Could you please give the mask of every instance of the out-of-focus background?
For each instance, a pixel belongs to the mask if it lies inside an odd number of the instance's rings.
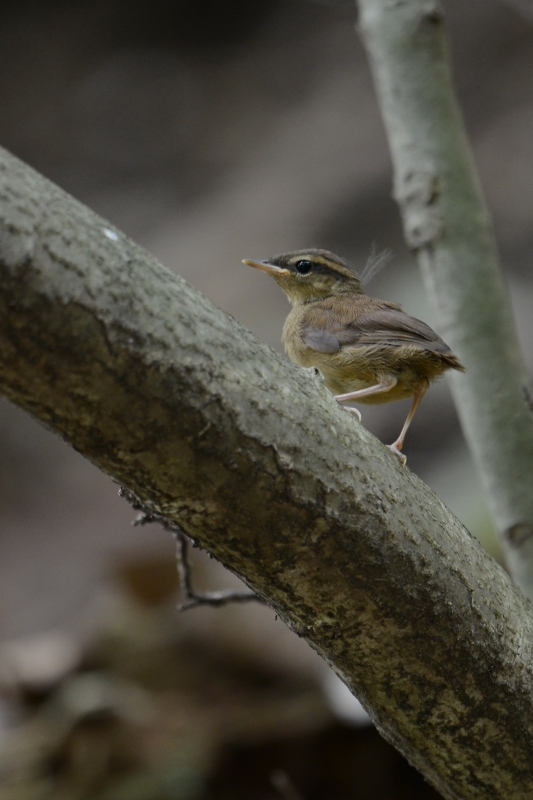
[[[3,1],[0,11],[0,143],[113,222],[276,349],[288,305],[274,281],[240,264],[243,257],[259,258],[307,246],[327,247],[363,267],[373,245],[392,250],[395,259],[369,286],[369,292],[402,303],[406,311],[435,325],[413,259],[405,248],[391,190],[390,161],[363,49],[354,30],[354,8],[332,8],[294,0],[107,0]],[[388,800],[438,797],[378,735],[320,659],[260,604],[176,612],[177,583],[172,536],[157,526],[132,528],[133,513],[112,481],[19,410],[0,399],[0,795],[8,800],[276,800]],[[533,286],[530,265],[533,242],[533,17],[527,2],[445,0],[458,90],[495,226],[526,358],[533,367]],[[406,441],[409,464],[496,555],[491,524],[444,380],[425,397]],[[399,433],[407,404],[363,408],[363,423],[385,442]],[[236,585],[236,579],[196,552],[194,580],[202,588]]]

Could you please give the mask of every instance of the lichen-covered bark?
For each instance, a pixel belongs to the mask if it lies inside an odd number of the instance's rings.
[[[381,444],[339,407],[318,380],[277,355],[123,235],[5,152],[0,159],[0,390],[54,430],[153,509],[173,520],[269,602],[288,625],[317,649],[361,699],[383,734],[415,764],[446,798],[530,798],[533,794],[533,627],[530,604],[440,501]]]
[[[401,209],[407,243],[417,252],[428,292],[439,323],[439,331],[468,370],[465,375],[451,375],[452,388],[463,427],[480,474],[513,579],[533,600],[533,415],[526,371],[521,357],[507,295],[499,268],[493,233],[453,89],[442,7],[438,0],[357,0],[360,11],[360,29],[369,54],[394,166],[394,192]]]

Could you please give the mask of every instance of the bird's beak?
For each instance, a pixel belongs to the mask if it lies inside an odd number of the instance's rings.
[[[267,261],[257,261],[245,259],[242,263],[243,263],[254,268],[256,268],[273,275],[286,275],[290,274],[290,270],[272,264]]]

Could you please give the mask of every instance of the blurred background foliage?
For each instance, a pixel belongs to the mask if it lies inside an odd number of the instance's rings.
[[[0,143],[128,233],[276,349],[288,305],[273,281],[241,265],[242,257],[259,258],[306,246],[327,247],[363,266],[372,247],[392,249],[394,260],[370,285],[370,293],[403,303],[405,310],[434,324],[413,259],[405,248],[391,190],[390,161],[364,53],[354,30],[355,11],[349,4],[332,7],[293,0],[150,0],[4,1],[0,10]],[[177,582],[172,537],[156,526],[131,528],[134,513],[118,495],[116,485],[23,413],[0,400],[0,795],[7,800],[245,800],[357,800],[437,797],[436,793],[380,738],[325,665],[266,608],[257,604],[176,613]],[[533,186],[533,16],[522,2],[445,0],[458,91],[494,220],[506,276],[529,369],[533,368],[533,286],[531,273]],[[410,467],[422,477],[496,556],[497,550],[483,499],[444,380],[427,395],[406,440]],[[403,404],[363,408],[363,422],[384,441],[394,438],[407,412]],[[202,553],[195,553],[195,581],[205,588],[239,584]]]

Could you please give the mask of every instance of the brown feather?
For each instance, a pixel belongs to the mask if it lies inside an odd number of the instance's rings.
[[[360,278],[345,260],[326,250],[311,249],[282,254],[264,262],[245,261],[249,265],[269,272],[285,292],[293,305],[283,328],[283,341],[290,359],[305,367],[316,367],[323,376],[327,387],[337,396],[380,385],[390,387],[388,391],[383,391],[356,398],[359,403],[383,403],[414,396],[415,408],[428,384],[449,369],[464,371],[464,367],[443,340],[425,323],[404,313],[399,305],[366,296]]]
[[[371,386],[390,376],[397,378],[397,385],[389,392],[372,395],[359,400],[365,403],[382,403],[410,397],[423,380],[433,381],[449,368],[464,371],[463,367],[442,339],[425,323],[404,313],[399,305],[360,294],[342,294],[294,306],[284,325],[283,341],[291,359],[306,367],[314,366],[321,372],[328,387],[334,394],[342,394]]]

